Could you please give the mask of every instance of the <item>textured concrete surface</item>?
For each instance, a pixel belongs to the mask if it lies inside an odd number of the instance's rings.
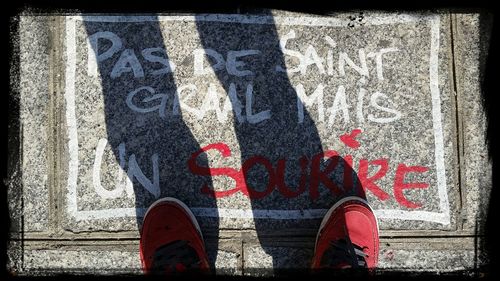
[[[112,242],[96,244],[86,242],[76,246],[67,243],[63,245],[52,246],[33,243],[26,243],[22,256],[16,256],[8,263],[13,273],[21,271],[20,265],[14,263],[22,260],[22,271],[44,274],[71,273],[88,274],[138,274],[142,273],[137,243],[131,243],[134,247],[122,243]],[[210,256],[209,259],[216,264],[216,274],[223,275],[241,275],[242,270],[241,263],[241,253],[234,250],[231,246],[234,242],[222,243],[221,248],[216,257]]]
[[[491,174],[485,142],[485,123],[479,85],[486,31],[479,15],[421,14],[344,13],[326,17],[277,11],[248,15],[149,16],[145,17],[69,16],[22,17],[20,33],[21,117],[20,145],[22,149],[20,181],[9,185],[22,191],[22,203],[10,196],[11,210],[23,209],[11,215],[24,232],[11,235],[8,269],[25,275],[63,272],[115,274],[124,273],[140,274],[138,239],[144,210],[155,200],[169,195],[180,199],[193,209],[202,227],[210,259],[220,275],[269,275],[288,268],[306,268],[311,260],[316,230],[325,211],[340,198],[363,191],[378,217],[381,233],[380,270],[430,271],[434,272],[472,270],[486,262],[478,242],[482,229],[477,227],[488,208],[485,203],[491,188]],[[328,151],[332,159],[321,159],[320,151]]]
[[[9,241],[8,241],[6,246],[7,254],[7,258],[5,267],[6,271],[12,274],[17,274],[23,272],[23,255],[22,242],[18,240],[11,240]]]
[[[489,24],[492,19],[491,15],[483,14],[459,14],[454,17],[456,29],[454,33],[455,37],[456,77],[457,98],[459,102],[459,123],[462,128],[461,142],[462,164],[463,170],[462,175],[463,189],[465,203],[462,215],[465,228],[481,233],[488,209],[489,196],[491,188],[491,160],[488,150],[486,134],[477,132],[486,132],[488,119],[486,120],[484,98],[481,87],[483,77],[481,73],[483,73],[488,54],[488,45],[490,33]]]
[[[140,260],[137,252],[133,253],[125,251],[105,251],[99,250],[93,251],[63,250],[35,250],[24,252],[24,269],[28,271],[32,271],[49,274],[59,273],[102,274],[137,273],[141,273],[140,264]]]
[[[137,243],[111,242],[96,241],[96,243],[84,243],[56,242],[41,244],[37,242],[27,242],[23,254],[23,270],[32,274],[82,273],[113,274],[141,274],[139,256]],[[383,238],[380,245],[378,274],[397,271],[404,272],[463,272],[468,275],[474,267],[486,261],[474,248],[474,242],[472,238],[456,238],[452,241],[448,238],[402,239],[391,239]],[[303,273],[308,272],[314,249],[312,241],[297,241],[286,246],[282,244],[264,250],[259,243],[240,237],[225,241],[222,246],[223,250],[218,254],[216,263],[217,267],[216,272],[221,275],[228,275],[269,276],[287,274],[294,272]],[[243,251],[238,253],[230,246],[237,244]]]
[[[49,171],[48,153],[49,141],[48,137],[49,127],[49,81],[49,26],[48,17],[29,17],[22,17],[19,23],[20,29],[20,96],[21,143],[22,182],[23,206],[22,213],[24,221],[24,231],[43,231],[48,229],[49,195],[48,177]]]
[[[259,244],[250,244],[244,246],[244,274],[252,276],[256,275],[258,276],[277,275],[281,271],[289,269],[296,269],[307,270],[310,266],[313,255],[313,247],[305,247],[301,248],[297,247],[268,247],[264,250]]]

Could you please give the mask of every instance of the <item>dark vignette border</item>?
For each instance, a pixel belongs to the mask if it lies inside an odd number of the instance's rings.
[[[3,68],[8,87],[2,96],[7,100],[2,103],[3,144],[2,187],[0,194],[5,199],[2,209],[6,223],[2,233],[2,246],[1,260],[3,264],[3,277],[20,279],[31,278],[51,280],[55,279],[68,280],[95,278],[87,272],[82,272],[76,276],[49,271],[40,273],[41,277],[17,277],[7,271],[7,253],[6,248],[9,241],[10,230],[16,222],[10,221],[7,197],[9,191],[8,187],[17,187],[12,195],[21,203],[22,187],[16,179],[21,178],[20,159],[21,153],[19,145],[20,141],[19,94],[19,66],[18,15],[25,12],[52,15],[78,12],[95,13],[148,13],[152,12],[227,13],[258,12],[263,9],[276,9],[317,14],[326,14],[333,12],[356,10],[378,10],[387,11],[402,10],[406,11],[425,10],[449,10],[455,13],[480,12],[489,16],[480,16],[480,31],[487,30],[480,34],[481,50],[490,50],[480,58],[480,66],[483,74],[481,78],[482,97],[487,119],[487,144],[493,172],[492,187],[488,211],[486,215],[485,240],[479,247],[488,255],[490,262],[474,271],[462,271],[444,274],[421,272],[380,271],[374,276],[358,272],[329,272],[328,275],[321,274],[313,278],[344,279],[393,279],[405,278],[426,280],[435,278],[441,280],[460,278],[494,279],[500,275],[498,241],[500,234],[495,224],[497,220],[499,191],[495,187],[499,182],[497,156],[498,150],[496,146],[498,142],[497,132],[498,126],[495,121],[495,110],[497,89],[496,85],[498,56],[496,52],[498,45],[498,21],[494,7],[494,1],[479,0],[471,1],[454,1],[450,0],[438,1],[427,0],[413,1],[372,1],[366,0],[332,1],[311,0],[303,1],[260,1],[168,1],[142,0],[133,2],[97,0],[77,1],[23,0],[15,3],[7,9],[2,9],[3,31],[8,40],[3,41],[8,47],[4,57]],[[292,277],[305,278],[308,272],[304,270],[281,271],[279,277],[256,279],[280,279]],[[224,276],[213,277],[202,276],[203,280],[207,278],[252,280],[257,278],[240,276],[236,277]],[[141,278],[140,276],[124,275],[98,278],[122,280]],[[187,281],[193,278],[185,277]]]

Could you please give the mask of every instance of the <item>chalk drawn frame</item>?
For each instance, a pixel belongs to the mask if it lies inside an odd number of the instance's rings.
[[[68,133],[68,149],[69,153],[67,207],[69,213],[75,220],[85,220],[106,219],[122,217],[134,217],[138,214],[144,214],[145,208],[121,208],[79,211],[77,206],[78,154],[78,137],[75,104],[76,58],[76,21],[105,22],[136,22],[159,21],[197,21],[254,24],[268,24],[342,27],[348,25],[348,20],[335,18],[317,17],[289,17],[230,15],[208,14],[210,15],[184,16],[66,16],[66,65],[65,86],[66,118]],[[440,19],[438,15],[426,15],[422,16],[406,15],[400,15],[387,16],[367,17],[364,25],[379,25],[420,22],[425,20],[430,21],[431,37],[429,67],[433,130],[435,142],[435,155],[440,212],[420,211],[411,211],[392,209],[378,209],[374,211],[378,219],[412,220],[439,223],[445,225],[450,225],[450,209],[447,191],[444,157],[444,146],[438,70],[439,62]],[[201,217],[219,217],[248,219],[255,218],[284,219],[315,219],[323,217],[328,209],[290,210],[267,210],[251,209],[247,210],[220,208],[190,208],[195,215]]]

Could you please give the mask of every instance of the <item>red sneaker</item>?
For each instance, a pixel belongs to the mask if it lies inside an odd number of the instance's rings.
[[[329,209],[321,223],[316,240],[315,252],[312,263],[312,269],[316,270],[324,268],[334,268],[338,269],[347,268],[365,268],[372,269],[376,267],[378,262],[379,242],[377,219],[366,201],[358,197],[346,197],[336,203],[333,207]]]
[[[198,272],[209,273],[209,264],[200,228],[195,217],[186,205],[177,199],[168,197],[159,200],[152,204],[148,209],[145,215],[141,232],[140,245],[140,255],[142,267],[145,274],[157,273],[194,272]]]

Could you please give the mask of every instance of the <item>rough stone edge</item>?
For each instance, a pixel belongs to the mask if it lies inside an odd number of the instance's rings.
[[[18,14],[9,18],[9,83],[8,104],[9,108],[8,117],[8,137],[7,146],[8,150],[7,159],[7,169],[6,178],[2,179],[4,186],[7,203],[4,209],[6,211],[5,215],[7,219],[6,240],[4,244],[6,248],[4,269],[9,275],[14,275],[22,270],[22,242],[14,241],[22,235],[23,223],[23,215],[22,210],[23,204],[22,183],[22,171],[21,166],[22,150],[21,145],[22,137],[21,133],[22,129],[20,119],[20,54],[20,18]]]
[[[453,84],[454,86],[453,63],[453,40],[451,24],[452,18],[449,11],[436,11],[436,13],[440,18],[440,26],[439,30],[440,34],[439,45],[439,63],[438,68],[439,82],[438,80],[441,103],[442,125],[443,131],[444,159],[445,171],[449,210],[450,224],[446,230],[450,232],[456,232],[460,230],[460,225],[459,212],[462,207],[462,202],[459,183],[459,156],[456,150],[458,141],[457,136],[458,128],[456,122],[457,109]]]
[[[15,258],[11,264],[14,264],[22,259],[24,262],[24,270],[16,272],[23,276],[31,276],[67,274],[100,275],[141,275],[142,273],[138,245],[137,241],[131,245],[127,245],[122,242],[115,242],[110,244],[96,243],[92,241],[72,243],[49,243],[41,241],[31,241],[24,251],[17,251]],[[230,276],[242,275],[242,251],[241,242],[238,238],[225,241],[221,246],[217,258],[215,271],[215,275]],[[214,257],[208,257],[212,262]]]
[[[23,241],[17,241],[11,240],[6,243],[7,257],[6,264],[4,268],[11,276],[17,275],[23,273]]]
[[[21,143],[21,163],[23,192],[22,196],[23,206],[22,210],[24,218],[23,232],[34,232],[47,231],[49,227],[49,204],[45,206],[44,196],[48,197],[49,182],[48,178],[49,170],[49,160],[50,124],[44,124],[49,116],[49,105],[45,102],[49,100],[50,92],[49,61],[50,45],[48,36],[49,28],[48,16],[32,15],[27,12],[20,15],[20,26],[19,30],[20,42],[20,103]],[[45,81],[47,84],[31,84]],[[33,65],[37,65],[38,69],[32,69]],[[37,118],[28,122],[28,118]]]
[[[485,235],[486,221],[489,217],[490,199],[493,183],[492,158],[488,136],[487,132],[490,121],[487,117],[487,107],[483,85],[490,41],[492,21],[492,15],[484,12],[473,12],[467,13],[455,14],[453,20],[454,51],[457,99],[458,106],[459,144],[461,175],[461,189],[464,209],[462,214],[463,228],[477,236]],[[489,264],[488,250],[483,240],[481,242],[475,242],[479,252],[478,266],[483,268]]]
[[[456,85],[458,108],[458,121],[460,128],[459,140],[462,191],[464,203],[464,212],[462,216],[464,220],[463,229],[469,230],[478,235],[484,235],[485,220],[488,212],[488,206],[492,185],[492,164],[488,149],[487,129],[488,123],[484,98],[484,90],[481,85],[484,75],[486,58],[488,54],[488,48],[491,23],[482,26],[481,21],[490,22],[492,17],[482,13],[473,13],[469,14],[454,14],[454,44]]]
[[[52,275],[64,273],[71,274],[115,275],[126,274],[141,274],[138,249],[138,242],[118,241],[110,241],[29,241],[25,246],[25,252],[17,251],[24,260],[25,270],[19,274],[29,276],[42,275]],[[378,275],[385,275],[396,274],[400,272],[411,273],[419,275],[428,274],[477,275],[479,259],[474,236],[465,238],[440,238],[419,238],[382,239],[380,246]],[[257,240],[246,241],[245,237],[234,237],[223,242],[217,263],[216,275],[226,275],[269,276],[296,273],[306,273],[306,268],[295,268],[291,267],[294,258],[287,256],[278,264],[278,268],[274,269],[266,265],[267,258],[254,255],[249,255],[248,249],[254,249],[258,252],[263,253],[261,243]],[[305,267],[312,256],[314,241],[296,241],[270,245],[270,247],[301,255],[295,258],[302,259],[300,263]],[[259,262],[256,264],[248,263],[249,258]]]
[[[467,238],[454,238],[458,239],[451,243],[446,243],[447,238],[423,239],[415,239],[411,238],[403,239],[383,239],[380,244],[379,257],[379,265],[374,274],[384,276],[402,273],[404,274],[425,275],[447,274],[457,276],[480,276],[480,258],[476,246],[476,239],[472,237]],[[254,260],[245,259],[244,276],[278,276],[282,274],[308,274],[308,268],[295,269],[281,268],[273,268],[269,266],[273,259],[262,249],[260,243],[255,242],[244,243],[244,256],[248,256],[250,250],[257,254],[257,258],[254,256],[250,258]],[[313,254],[313,247],[308,243],[295,246],[295,253],[303,253],[298,259],[311,259]],[[274,249],[284,248],[284,246],[278,246]]]
[[[8,144],[7,167],[7,174],[3,181],[5,185],[8,204],[7,208],[9,221],[8,238],[17,238],[22,229],[22,171],[21,167],[22,149],[21,145],[22,139],[21,133],[22,129],[20,119],[20,60],[19,56],[20,48],[20,17],[17,15],[10,18],[9,34],[10,38],[9,42],[11,50],[10,54],[9,77],[9,101],[8,124]]]

